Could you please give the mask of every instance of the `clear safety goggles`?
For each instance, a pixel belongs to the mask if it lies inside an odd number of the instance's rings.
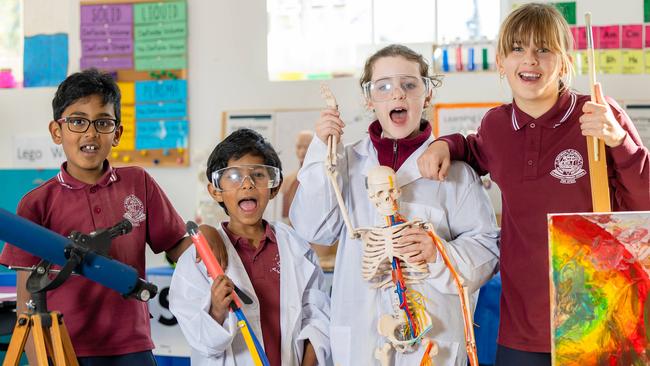
[[[246,178],[248,178],[255,188],[275,188],[279,186],[281,181],[281,171],[276,167],[258,164],[233,166],[217,170],[212,173],[212,184],[220,191],[227,191],[236,190],[242,187]]]
[[[391,100],[395,92],[403,93],[407,99],[414,99],[422,97],[435,87],[433,80],[428,77],[419,77],[403,75],[394,76],[366,82],[362,86],[364,94],[366,98],[376,102],[381,102]]]

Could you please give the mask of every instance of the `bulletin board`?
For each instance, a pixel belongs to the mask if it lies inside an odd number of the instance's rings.
[[[93,67],[114,74],[122,94],[121,122],[124,129],[119,146],[114,148],[109,158],[114,165],[126,165],[184,167],[189,165],[189,123],[187,105],[187,0],[149,0],[83,0],[80,8],[81,70]]]
[[[455,133],[460,133],[464,135],[475,132],[478,128],[482,119],[486,112],[493,108],[503,104],[499,102],[486,102],[484,103],[462,103],[440,104],[434,104],[433,109],[433,134],[437,137]]]

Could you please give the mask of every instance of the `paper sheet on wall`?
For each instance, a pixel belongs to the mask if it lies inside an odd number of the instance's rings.
[[[164,121],[155,121],[149,122],[139,121],[136,125],[136,149],[142,150],[147,149],[162,149],[187,148],[188,144],[188,122],[185,120],[166,120]]]
[[[68,65],[68,35],[62,34],[28,36],[24,38],[24,87],[56,86],[65,79],[67,75]]]
[[[643,50],[622,50],[622,74],[643,74],[644,70],[643,63]]]
[[[65,160],[65,155],[62,146],[54,144],[49,135],[19,135],[13,137],[12,164],[13,168],[58,168]]]
[[[621,50],[615,50],[601,50],[596,52],[596,57],[598,58],[597,69],[598,72],[606,74],[621,74],[623,69],[622,68],[622,54]]]
[[[135,97],[139,104],[140,103],[163,101],[178,101],[187,99],[187,80],[160,80],[158,81],[139,81],[135,83]]]
[[[446,108],[438,109],[438,137],[450,134],[459,133],[465,135],[476,132],[484,115],[491,107],[469,107],[465,108]]]
[[[602,26],[594,27],[595,47],[601,49],[616,49],[620,48],[620,25],[608,25],[606,26]]]
[[[234,131],[241,128],[248,128],[260,133],[263,137],[269,141],[274,141],[273,120],[273,116],[270,114],[257,114],[255,115],[251,114],[249,115],[232,115],[228,116],[228,120],[226,121],[225,136],[227,136]]]
[[[622,47],[629,49],[643,49],[643,26],[640,24],[631,24],[629,25],[622,25]]]

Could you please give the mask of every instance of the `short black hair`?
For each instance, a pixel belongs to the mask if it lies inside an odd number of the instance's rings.
[[[271,144],[261,135],[252,129],[242,128],[233,132],[229,135],[216,146],[208,158],[206,173],[208,181],[212,182],[212,172],[228,167],[229,160],[238,159],[248,154],[255,156],[261,157],[266,165],[278,168],[280,171],[280,177],[282,182],[282,169],[281,162],[277,153]],[[280,185],[272,189],[272,194],[280,189]],[[219,202],[222,208],[228,213],[226,208],[223,202]]]
[[[109,103],[113,104],[116,118],[119,124],[121,120],[121,113],[120,106],[121,94],[118,85],[110,74],[104,73],[94,68],[90,68],[73,74],[69,76],[60,84],[52,101],[53,114],[54,120],[59,120],[62,116],[63,112],[66,108],[80,99],[95,95],[99,95],[105,105]]]

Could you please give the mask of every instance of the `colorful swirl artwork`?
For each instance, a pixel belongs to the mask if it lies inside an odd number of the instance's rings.
[[[551,267],[551,305],[553,365],[650,365],[650,212],[623,212],[611,214],[569,214],[549,215],[549,251]]]

